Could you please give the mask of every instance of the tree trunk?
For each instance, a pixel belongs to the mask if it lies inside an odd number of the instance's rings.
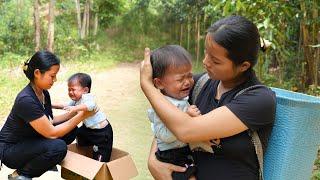
[[[98,31],[98,13],[95,13],[94,24],[93,35],[96,36]]]
[[[197,46],[196,40],[197,42],[197,29],[198,21],[198,17],[199,16],[195,15],[194,30],[193,31],[194,35],[193,33],[194,37],[193,35],[194,39],[194,53],[196,54],[197,49],[196,44]],[[194,59],[196,60],[196,64],[197,62],[198,64],[197,59]]]
[[[89,35],[89,31],[90,21],[90,0],[85,1],[88,2],[86,4],[86,8],[87,12],[86,10],[87,15],[86,16],[86,33],[85,33],[87,37]]]
[[[197,66],[199,65],[200,55],[200,36],[201,24],[200,17],[198,18],[197,33],[197,49],[196,54],[197,62]]]
[[[54,12],[55,0],[50,0],[49,9],[48,27],[47,44],[47,50],[51,52],[53,52],[54,48],[53,50],[54,42],[54,15],[55,17]]]
[[[320,70],[320,47],[318,47],[316,51],[316,55],[315,57],[317,65],[316,67],[317,75],[317,84],[315,85],[319,86],[320,76],[320,72],[319,74]],[[320,44],[320,31],[318,31],[317,40],[318,43],[316,44]]]
[[[312,37],[312,33],[309,32],[309,28],[307,24],[306,23],[308,20],[308,12],[306,8],[305,3],[306,2],[302,1],[300,3],[301,10],[303,13],[302,23],[302,27],[303,43],[304,57],[306,64],[306,75],[305,73],[306,79],[306,84],[304,85],[308,86],[314,84],[315,81],[314,72],[315,65],[311,47],[309,45],[313,44],[310,36],[310,33]]]
[[[196,44],[195,48],[196,60],[196,66],[198,66],[199,62],[199,53],[200,37],[200,19],[199,15],[196,15],[195,28],[195,38]]]
[[[305,71],[306,71],[305,69],[306,65],[305,67],[305,62],[303,58],[303,32],[302,28],[303,24],[301,20],[300,22],[299,33],[299,44],[298,48],[299,62],[298,62],[301,67],[301,72],[300,76],[301,82],[300,87],[304,92],[305,90],[306,79],[305,74],[306,74]]]
[[[187,26],[187,49],[189,52],[190,48],[190,27],[191,21],[190,23],[190,18],[188,15]]]
[[[179,41],[180,33],[180,29],[179,22],[176,22],[175,25],[176,32],[175,35],[175,40],[178,41]]]
[[[34,3],[34,17],[35,33],[35,51],[39,51],[40,49],[40,25],[39,8],[39,0],[35,0]]]
[[[180,41],[179,39],[180,44],[179,42],[180,46],[184,46],[182,45],[183,41],[183,24],[184,23],[180,22]]]
[[[75,0],[76,9],[77,17],[78,32],[78,35],[80,39],[81,37],[81,17],[80,4],[79,0]]]
[[[81,26],[82,24],[81,30],[81,34],[80,38],[83,39],[85,38],[86,32],[85,33],[86,29],[87,16],[86,18],[87,14],[87,6],[88,0],[86,0],[86,2],[84,10],[82,23]]]
[[[318,48],[312,48],[314,65],[314,73],[313,71],[314,77],[314,84],[316,88],[318,85],[318,64],[320,60],[319,59],[319,48],[320,50],[319,46]],[[320,33],[319,27],[319,23],[315,22],[314,21],[312,28],[313,35],[312,38],[312,44],[314,45],[318,44],[318,37]],[[314,0],[313,3],[312,17],[314,20],[318,18],[318,11],[317,4],[317,0]]]

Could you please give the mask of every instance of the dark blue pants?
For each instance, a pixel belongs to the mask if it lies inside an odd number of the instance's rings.
[[[101,129],[92,129],[88,128],[84,125],[81,126],[77,131],[77,141],[78,145],[83,146],[94,146],[92,158],[99,161],[105,162],[109,162],[110,160],[112,150],[113,140],[113,131],[110,122],[107,126]]]
[[[184,167],[188,166],[186,171],[184,172],[173,172],[172,175],[172,179],[175,180],[187,180],[193,175],[195,175],[196,169],[195,165],[194,164],[193,159],[191,155],[191,152],[188,146],[180,148],[179,148],[162,151],[158,150],[155,154],[157,159],[160,161],[173,164]]]
[[[2,162],[8,167],[13,169],[17,169],[18,174],[21,175],[32,178],[41,176],[44,173],[62,161],[66,155],[67,151],[67,143],[71,143],[75,139],[76,135],[76,129],[75,129],[61,139],[47,139],[41,137],[22,141],[16,144],[6,144],[4,148]]]

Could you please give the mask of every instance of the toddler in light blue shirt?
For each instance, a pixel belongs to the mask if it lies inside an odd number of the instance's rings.
[[[166,45],[151,52],[151,62],[153,70],[153,80],[154,84],[170,102],[184,112],[188,111],[188,115],[196,116],[200,115],[200,111],[194,106],[190,106],[188,102],[188,98],[190,91],[193,86],[194,82],[192,73],[191,56],[185,49],[177,45]],[[195,168],[188,144],[182,142],[177,139],[168,128],[164,125],[159,117],[153,109],[148,109],[148,117],[151,122],[151,126],[156,140],[158,149],[156,155],[157,159],[161,161],[185,167],[187,167],[186,171],[181,173],[179,172],[172,172],[172,179],[189,179],[195,172]]]
[[[110,159],[112,149],[113,139],[113,131],[111,126],[106,116],[102,111],[97,109],[97,107],[94,96],[90,93],[91,89],[91,78],[88,74],[82,73],[77,73],[68,78],[68,94],[71,100],[67,105],[54,105],[54,108],[63,109],[68,111],[72,113],[80,111],[90,111],[97,110],[95,114],[88,118],[83,121],[83,125],[77,129],[77,144],[81,146],[93,146],[93,158],[99,161],[108,162]]]

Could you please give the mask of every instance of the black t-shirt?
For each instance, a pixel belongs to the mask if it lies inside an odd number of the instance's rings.
[[[0,132],[0,143],[10,144],[14,144],[20,141],[23,141],[30,138],[34,138],[43,137],[39,133],[35,131],[29,123],[34,120],[46,115],[48,119],[53,118],[52,111],[50,96],[48,91],[44,91],[45,100],[45,104],[43,106],[37,97],[30,84],[28,84],[17,96],[15,100],[14,104],[8,117],[3,127]]]
[[[253,73],[248,80],[231,90],[223,94],[219,100],[215,99],[216,92],[219,81],[209,79],[204,85],[199,94],[195,103],[203,115],[218,107],[225,106],[231,111],[251,130],[257,131],[262,143],[264,151],[265,150],[274,121],[275,115],[275,95],[269,88],[259,87],[245,92],[234,99],[234,96],[243,89],[260,83],[257,79]],[[230,137],[220,139],[215,141],[216,145],[213,146],[214,154],[202,152],[195,152],[194,155],[195,160],[198,167],[197,178],[201,180],[206,179],[215,180],[213,179],[222,180],[236,179],[245,180],[258,179],[258,161],[255,152],[254,146],[248,133],[246,131]],[[199,79],[200,75],[194,77],[196,82]]]

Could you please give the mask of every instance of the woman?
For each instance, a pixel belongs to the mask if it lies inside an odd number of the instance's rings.
[[[53,117],[50,98],[48,91],[56,80],[56,76],[60,67],[60,62],[59,58],[50,52],[46,51],[41,51],[34,54],[30,60],[24,64],[24,73],[30,82],[17,96],[11,111],[0,133],[0,158],[3,164],[10,168],[18,170],[8,176],[9,179],[30,179],[34,177],[38,177],[62,161],[66,155],[67,149],[67,144],[71,143],[75,138],[75,132],[67,135],[70,131],[75,130],[76,126],[83,120],[93,114],[92,112],[81,112],[76,115],[67,113],[59,116]],[[52,124],[59,124],[55,126]]]
[[[245,18],[240,16],[231,16],[220,20],[213,24],[208,30],[205,43],[205,57],[203,61],[204,66],[210,79],[204,84],[195,102],[202,115],[197,117],[191,117],[171,105],[152,84],[152,69],[150,63],[150,53],[148,49],[145,52],[145,59],[141,65],[140,78],[141,88],[156,112],[163,122],[174,134],[180,140],[184,142],[195,142],[211,140],[214,153],[210,153],[201,151],[194,151],[193,155],[197,168],[196,178],[201,180],[204,179],[217,179],[221,180],[232,179],[254,180],[259,179],[259,167],[253,144],[247,130],[257,131],[262,143],[263,148],[265,150],[273,124],[275,113],[275,95],[271,90],[265,87],[261,86],[249,90],[234,98],[237,93],[244,89],[254,85],[260,84],[254,73],[253,66],[256,64],[260,47],[260,36],[257,27],[251,22]],[[170,179],[173,171],[184,171],[184,168],[160,162],[156,159],[154,154],[157,149],[155,141],[153,141],[148,162],[148,168],[155,179]],[[196,82],[200,76],[195,76]]]

